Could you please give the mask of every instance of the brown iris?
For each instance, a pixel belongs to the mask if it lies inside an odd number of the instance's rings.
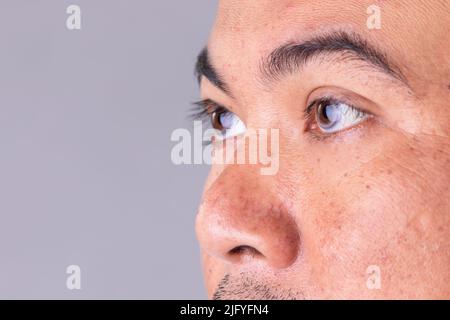
[[[318,125],[322,128],[327,129],[331,127],[336,124],[339,120],[341,115],[340,113],[339,104],[333,103],[329,101],[324,101],[320,103],[319,103],[317,107],[316,113],[316,117]]]
[[[223,111],[213,111],[215,112],[211,113],[211,123],[213,128],[221,131],[225,129],[222,124],[221,121],[221,116],[223,113]]]

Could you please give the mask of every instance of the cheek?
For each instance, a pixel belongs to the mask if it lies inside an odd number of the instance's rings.
[[[444,241],[442,224],[448,223],[448,205],[442,204],[441,197],[449,197],[448,186],[449,177],[443,176],[446,161],[436,162],[434,148],[426,147],[418,142],[409,143],[392,134],[388,143],[348,147],[345,153],[337,149],[332,150],[328,159],[322,158],[319,164],[316,164],[315,176],[311,176],[319,187],[312,191],[305,204],[308,216],[303,219],[303,228],[306,254],[318,268],[317,277],[324,281],[323,274],[328,274],[327,282],[331,276],[335,282],[352,282],[359,288],[364,290],[367,277],[366,269],[373,264],[379,266],[384,276],[385,289],[389,291],[389,283],[392,282],[392,290],[398,288],[398,282],[403,279],[421,275],[411,273],[412,266],[420,266],[425,260],[432,261],[441,260],[449,254],[432,253],[434,249],[445,246],[435,244]],[[434,266],[430,265],[428,270],[423,272],[432,270]]]

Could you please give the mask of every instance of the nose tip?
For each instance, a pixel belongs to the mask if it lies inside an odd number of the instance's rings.
[[[203,250],[211,256],[215,257],[230,263],[241,264],[251,261],[258,261],[263,262],[274,268],[287,268],[295,261],[298,254],[299,246],[299,235],[294,222],[290,219],[286,217],[278,218],[266,216],[265,218],[256,220],[252,222],[241,222],[231,221],[230,219],[224,220],[213,214],[205,214],[204,211],[197,216],[197,236]]]
[[[250,190],[246,187],[245,191],[234,183],[230,185],[223,183],[220,187],[212,188],[205,196],[197,217],[196,226],[197,236],[203,251],[209,255],[227,262],[235,264],[241,264],[253,261],[262,262],[271,267],[280,269],[289,267],[297,258],[300,245],[300,235],[295,221],[290,213],[276,196],[271,196],[267,192],[259,193],[264,190]],[[265,194],[262,198],[260,194]]]

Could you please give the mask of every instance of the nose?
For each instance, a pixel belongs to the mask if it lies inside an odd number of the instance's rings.
[[[239,264],[257,260],[277,269],[288,268],[297,258],[300,245],[300,237],[299,230],[286,202],[280,198],[280,193],[274,188],[273,177],[260,176],[259,170],[251,169],[247,166],[239,168],[232,166],[224,170],[214,183],[206,190],[197,216],[196,227],[197,234],[202,250],[209,255],[223,260],[230,263]]]

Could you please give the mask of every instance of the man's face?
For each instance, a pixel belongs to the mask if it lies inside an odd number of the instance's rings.
[[[279,169],[272,175],[261,174],[262,164],[239,164],[213,165],[205,189],[197,220],[197,233],[201,244],[206,284],[211,298],[450,298],[450,2],[444,0],[422,1],[368,1],[222,0],[220,4],[217,19],[200,66],[201,97],[213,103],[206,106],[213,119],[229,131],[228,139],[243,140],[246,134],[232,127],[236,123],[226,119],[240,119],[247,129],[279,129],[277,151],[268,149],[279,158]],[[381,28],[369,28],[368,19],[376,13],[371,5],[380,7]]]

